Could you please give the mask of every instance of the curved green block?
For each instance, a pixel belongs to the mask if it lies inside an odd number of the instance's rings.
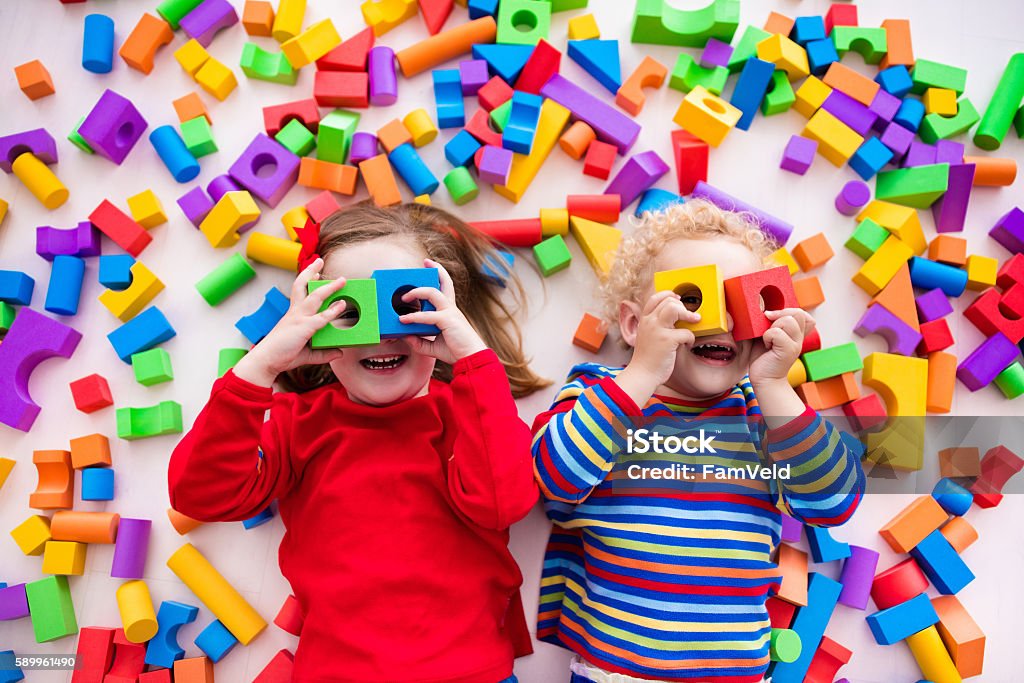
[[[670,77],[669,87],[686,93],[698,86],[702,86],[713,94],[720,95],[724,89],[730,73],[727,68],[721,66],[708,68],[702,67],[690,54],[680,52]]]
[[[150,407],[135,407],[117,408],[116,413],[116,420],[118,437],[127,440],[133,440],[166,434],[179,433],[183,432],[182,409],[180,404],[173,400],[169,400]]]
[[[668,6],[664,0],[637,0],[631,39],[632,43],[654,44],[684,47],[704,47],[710,37],[727,43],[731,41],[739,24],[740,0],[712,0],[705,8],[694,10],[681,10]]]
[[[795,102],[796,98],[794,90],[786,72],[778,69],[773,74],[772,83],[761,105],[762,114],[768,116],[782,113],[789,110]]]
[[[850,26],[835,26],[832,30],[831,38],[840,57],[851,51],[858,53],[863,57],[866,64],[878,64],[887,53],[887,33],[886,28]]]
[[[934,113],[925,116],[919,130],[919,135],[923,141],[931,144],[940,139],[947,139],[967,132],[981,118],[969,98],[964,97],[959,100],[957,115],[947,117]]]
[[[239,64],[247,77],[287,85],[295,85],[299,74],[293,67],[282,52],[274,53],[264,50],[254,43],[245,43]]]

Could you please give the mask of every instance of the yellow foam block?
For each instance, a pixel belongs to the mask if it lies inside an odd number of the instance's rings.
[[[712,94],[702,86],[695,86],[684,98],[672,121],[710,145],[717,147],[738,122],[742,114],[740,110],[721,98]]]
[[[107,289],[98,298],[99,302],[105,307],[116,317],[123,322],[129,321],[145,308],[164,288],[163,282],[141,262],[137,260],[130,269],[132,276],[131,284],[125,290],[115,290]]]
[[[778,264],[786,266],[791,276],[799,272],[799,267],[795,260],[790,253],[785,247],[781,247],[771,254],[770,258]]]
[[[803,362],[798,358],[791,367],[787,374],[787,380],[791,387],[795,388],[803,384],[808,381],[806,370]]]
[[[168,220],[159,199],[150,188],[142,192],[132,196],[127,199],[129,210],[134,220],[147,229],[163,224]]]
[[[146,584],[141,580],[130,580],[121,585],[116,592],[116,597],[125,635],[127,640],[134,643],[143,643],[154,637],[158,630],[158,624],[150,593]]]
[[[87,547],[85,543],[70,541],[57,541],[51,540],[45,543],[41,571],[46,574],[65,575],[80,575],[84,574]]]
[[[944,116],[955,116],[958,110],[957,99],[957,95],[955,91],[950,89],[932,88],[928,88],[925,92],[922,98],[926,113],[930,114],[934,113]]]
[[[6,216],[9,206],[8,202],[0,197],[0,224],[1,226]]]
[[[49,167],[34,154],[29,152],[19,154],[11,165],[11,171],[45,208],[52,210],[62,206],[67,200],[69,196],[68,189]]]
[[[10,473],[13,469],[16,463],[15,460],[4,457],[0,457],[0,489],[2,489]]]
[[[865,357],[862,378],[863,384],[875,390],[882,398],[886,405],[887,416],[925,416],[928,372],[928,360],[921,358],[916,358],[887,353],[875,352]]]
[[[574,17],[568,21],[568,36],[569,40],[575,40],[600,39],[600,31],[593,13]]]
[[[293,241],[298,239],[296,229],[304,227],[309,217],[308,212],[305,207],[300,205],[289,210],[281,216],[281,222],[289,236]]]
[[[223,102],[237,86],[237,80],[233,72],[222,63],[211,57],[199,70],[194,77],[197,83],[210,94]]]
[[[211,57],[204,47],[195,39],[191,39],[174,52],[174,56],[184,70],[190,75],[195,77],[199,70]]]
[[[894,277],[901,266],[913,256],[913,252],[911,248],[895,236],[890,236],[862,266],[852,277],[852,281],[871,296],[875,295]]]
[[[775,64],[777,68],[786,72],[790,81],[807,77],[810,73],[808,60],[805,49],[787,37],[780,34],[774,34],[756,45],[757,58]]]
[[[556,234],[565,235],[569,234],[569,214],[567,209],[561,208],[542,208],[539,212],[543,237],[548,237]]]
[[[824,109],[820,109],[811,116],[800,135],[818,142],[818,152],[835,166],[840,167],[848,161],[864,141],[863,137],[829,112]]]
[[[33,515],[11,530],[10,534],[16,543],[25,555],[39,555],[43,553],[45,544],[52,540],[49,518],[39,515]]]
[[[924,678],[935,683],[960,683],[962,679],[942,641],[937,629],[934,625],[905,638],[906,642],[918,664]]]
[[[891,421],[881,430],[868,432],[865,445],[864,459],[872,463],[896,470],[905,471],[918,471],[922,469],[924,458],[924,418],[909,419],[905,418]]]
[[[518,203],[538,172],[541,166],[554,148],[570,116],[570,111],[553,100],[545,99],[542,103],[532,149],[529,155],[514,154],[507,182],[503,185],[494,185],[494,189],[498,194]]]
[[[200,225],[200,231],[205,235],[212,246],[216,248],[228,247],[237,243],[240,238],[238,230],[244,226],[258,219],[261,211],[248,191],[235,191],[225,193],[210,212]]]
[[[293,38],[301,33],[306,8],[307,0],[280,0],[272,28],[272,35],[274,39],[281,43]]]
[[[267,623],[259,614],[209,562],[193,545],[186,543],[168,558],[167,565],[243,645],[247,645],[261,632],[266,628]]]
[[[282,43],[280,48],[293,68],[299,69],[321,58],[341,43],[341,39],[332,21],[328,18],[313,24],[300,34]]]
[[[373,29],[374,35],[379,37],[417,14],[417,0],[367,0],[360,7],[365,23]]]
[[[421,205],[431,206],[432,204],[430,196],[431,195],[425,194],[419,195],[414,198],[414,203],[423,204]]]
[[[795,92],[795,100],[793,108],[806,118],[810,118],[823,104],[833,89],[815,76],[810,76]]]
[[[728,329],[723,279],[717,265],[713,264],[658,272],[654,276],[654,291],[672,291],[681,296],[687,308],[700,314],[701,320],[695,323],[677,322],[675,327],[692,330],[695,336],[701,336],[725,333]],[[695,301],[699,296],[700,302]]]
[[[298,261],[302,245],[294,241],[257,232],[251,232],[246,247],[246,256],[254,261],[293,272],[297,271]]]
[[[419,108],[410,112],[402,119],[402,123],[412,136],[414,146],[418,148],[423,146],[434,140],[437,136],[439,131],[430,116],[425,109]]]
[[[614,227],[579,217],[570,217],[570,229],[578,244],[597,274],[602,278],[608,275],[621,241],[622,231]]]
[[[979,255],[971,255],[967,257],[965,266],[968,274],[967,288],[973,290],[978,291],[983,290],[989,287],[995,286],[999,264],[998,260],[993,258]]]
[[[927,250],[927,243],[917,210],[913,208],[879,200],[872,200],[858,215],[856,220],[860,221],[869,218],[876,222],[898,238],[911,248],[914,254],[920,256]]]

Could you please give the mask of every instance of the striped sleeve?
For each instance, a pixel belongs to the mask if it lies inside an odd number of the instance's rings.
[[[618,387],[610,373],[599,374],[579,371],[575,368],[567,383],[560,391],[551,409],[539,415],[535,421],[532,449],[536,477],[545,500],[576,504],[582,502],[602,482],[626,444],[625,419],[642,414],[640,408]]]
[[[837,526],[846,522],[856,510],[865,489],[865,476],[860,463],[859,454],[848,446],[834,426],[808,407],[804,413],[778,428],[768,430],[765,438],[768,458],[774,463],[790,466],[790,478],[778,480],[784,511],[808,525],[823,527]]]

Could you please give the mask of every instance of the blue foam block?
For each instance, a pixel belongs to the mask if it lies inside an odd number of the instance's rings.
[[[201,649],[212,662],[217,663],[239,642],[219,620],[214,620],[202,630],[195,640],[195,645]]]
[[[0,270],[0,301],[11,304],[22,305],[30,305],[34,289],[35,280],[21,271]]]
[[[900,65],[887,68],[881,71],[876,75],[874,80],[887,92],[897,97],[901,98],[910,92],[913,86],[913,81],[906,66]]]
[[[463,98],[460,73],[458,69],[432,71],[434,93],[437,115],[437,123],[439,128],[445,128],[460,127],[465,125],[465,110]]]
[[[931,495],[947,513],[957,516],[961,516],[967,513],[973,502],[973,494],[951,478],[943,478],[936,483]]]
[[[185,652],[177,643],[177,633],[181,626],[194,621],[198,613],[198,607],[174,601],[165,600],[161,604],[157,613],[158,631],[148,642],[144,661],[150,665],[168,668],[172,668],[175,661],[183,659]]]
[[[923,104],[920,100],[912,99],[905,99],[893,119],[894,122],[909,130],[916,132],[920,126],[922,120],[925,113],[925,109]]]
[[[927,594],[923,592],[914,598],[875,613],[868,616],[866,620],[875,640],[881,645],[892,645],[938,622],[938,617]]]
[[[911,556],[915,559],[927,577],[940,593],[949,595],[957,593],[976,577],[960,556],[939,530],[935,530],[910,551]]]
[[[415,196],[432,194],[439,187],[439,182],[424,162],[416,149],[409,143],[404,143],[393,150],[388,156],[389,161],[408,186]]]
[[[516,79],[532,54],[534,47],[529,45],[483,44],[477,44],[472,47],[472,55],[474,59],[482,59],[486,61],[492,74],[500,77],[511,85]]]
[[[290,304],[289,299],[277,287],[273,287],[265,295],[264,300],[259,308],[253,313],[243,317],[236,322],[235,326],[252,344],[256,344],[265,337],[287,311]]]
[[[826,72],[830,65],[834,62],[841,61],[832,39],[830,39],[814,40],[809,42],[804,46],[807,54],[809,68],[812,74],[817,75],[821,75]]]
[[[430,287],[436,289],[440,287],[438,272],[436,268],[419,268],[415,269],[394,269],[374,271],[370,276],[376,282],[380,338],[394,338],[411,335],[427,336],[440,334],[440,330],[434,325],[419,324],[404,324],[399,321],[400,314],[415,312],[418,308],[415,303],[409,304],[401,301],[400,297],[412,289],[420,287]],[[435,310],[429,302],[420,300],[421,310]]]
[[[114,290],[123,290],[130,286],[132,280],[131,267],[135,264],[135,260],[130,254],[116,254],[114,255],[103,255],[99,257],[98,282],[107,288]]]
[[[849,544],[835,540],[827,528],[806,525],[808,543],[814,562],[821,563],[835,561],[850,557],[851,553]]]
[[[567,55],[578,64],[610,92],[616,94],[622,83],[618,40],[589,39],[587,40],[572,40],[568,41]]]
[[[480,18],[486,16],[496,16],[498,9],[498,0],[470,0],[467,4],[468,13],[471,20]]]
[[[869,180],[885,167],[892,159],[895,154],[876,137],[870,137],[861,145],[848,162],[850,167],[865,181]]]
[[[84,33],[82,53],[82,67],[89,72],[100,74],[108,73],[112,70],[114,47],[114,23],[112,19],[102,14],[90,14],[85,17],[84,24]]]
[[[15,654],[13,650],[4,650],[0,652],[0,683],[14,683],[25,680],[24,673],[20,667],[15,666]]]
[[[187,147],[176,129],[170,125],[163,125],[150,132],[149,139],[165,166],[177,182],[184,183],[193,179],[201,172],[199,163]]]
[[[147,309],[131,320],[123,324],[106,336],[121,360],[130,364],[132,355],[152,348],[174,337],[176,332],[162,312],[155,306]]]
[[[470,166],[473,160],[474,155],[481,145],[469,132],[463,129],[445,144],[444,151],[445,157],[451,165],[455,167],[462,166]]]
[[[502,147],[509,150],[526,155],[530,154],[540,114],[540,110],[543,100],[541,96],[514,90],[512,98],[509,116],[502,135]]]
[[[44,306],[45,310],[62,315],[76,315],[78,310],[85,270],[85,262],[81,257],[66,255],[57,255],[51,263],[51,272]]]
[[[497,256],[487,255],[482,265],[481,274],[488,280],[497,286],[506,287],[506,281],[514,266],[515,258],[514,254],[508,251],[502,250],[496,250]]]
[[[824,40],[827,36],[823,17],[819,16],[803,16],[795,18],[793,28],[790,34],[790,38],[802,46],[811,41],[820,40]]]
[[[941,289],[948,297],[958,297],[964,292],[968,279],[968,275],[966,271],[951,265],[937,262],[915,256],[910,259],[910,273],[913,286],[928,290],[935,289]]]
[[[811,662],[817,650],[826,628],[835,608],[843,585],[815,571],[808,575],[808,605],[798,610],[790,627],[800,636],[802,647],[800,656],[792,662],[777,662],[771,676],[772,683],[803,683]]]
[[[671,205],[685,203],[685,199],[676,193],[658,188],[650,188],[643,193],[634,214],[637,217],[641,217],[645,211],[658,212]]]
[[[742,130],[748,130],[770,86],[775,68],[774,64],[752,57],[745,64],[736,83],[730,102],[743,113],[735,127]]]
[[[243,527],[248,530],[262,525],[274,518],[274,513],[272,507],[268,505],[267,507],[255,515],[243,521]]]
[[[108,501],[114,499],[115,471],[109,467],[87,467],[82,469],[81,480],[81,500]]]

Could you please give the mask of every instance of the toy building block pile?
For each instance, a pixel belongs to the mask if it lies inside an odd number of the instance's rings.
[[[1024,337],[1024,211],[1011,206],[988,233],[1011,256],[1001,261],[972,252],[963,233],[972,192],[1013,184],[1017,170],[1014,159],[968,154],[959,139],[975,127],[974,145],[996,151],[1011,128],[1024,136],[1024,53],[1011,57],[983,115],[966,95],[966,70],[915,56],[909,20],[890,19],[861,27],[856,5],[836,3],[822,16],[770,15],[763,26],[740,26],[740,0],[716,0],[701,10],[674,9],[661,0],[636,1],[631,42],[683,47],[671,68],[650,56],[625,65],[616,40],[602,36],[598,10],[569,18],[567,37],[553,35],[552,13],[586,9],[587,0],[467,0],[367,0],[360,5],[365,24],[343,39],[331,19],[307,19],[305,0],[246,0],[240,11],[230,0],[162,0],[125,32],[99,11],[84,17],[81,66],[100,76],[122,67],[150,75],[157,61],[175,61],[214,107],[238,88],[237,71],[207,51],[223,31],[244,30],[250,38],[238,58],[242,76],[295,88],[301,69],[315,71],[311,89],[262,107],[263,128],[207,182],[189,186],[174,202],[198,234],[180,237],[228,255],[194,286],[207,305],[217,307],[258,276],[254,264],[295,272],[300,258],[299,232],[329,216],[363,188],[380,207],[410,199],[427,204],[442,185],[451,205],[464,205],[488,189],[518,205],[556,148],[580,165],[580,174],[609,182],[602,194],[568,194],[564,206],[541,208],[535,216],[473,222],[501,249],[483,273],[501,285],[515,266],[514,250],[531,248],[540,273],[549,278],[571,266],[570,235],[599,278],[608,274],[623,233],[616,225],[625,210],[639,216],[695,197],[752,214],[779,246],[772,270],[723,281],[714,266],[657,274],[657,288],[698,287],[703,293],[699,335],[720,332],[731,313],[737,340],[758,337],[767,323],[756,302],[813,309],[827,301],[816,272],[835,255],[831,240],[820,232],[786,248],[795,226],[708,183],[711,148],[733,144],[763,116],[793,112],[800,129],[780,144],[782,171],[807,175],[819,157],[854,174],[836,193],[835,210],[856,222],[843,245],[864,261],[851,280],[871,298],[853,332],[885,339],[887,351],[862,358],[855,342],[809,336],[789,379],[805,402],[818,409],[840,408],[865,441],[868,462],[920,470],[923,454],[892,445],[914,443],[894,419],[950,412],[958,381],[971,393],[993,384],[1010,400],[1024,393],[1020,348]],[[165,600],[157,611],[142,578],[150,521],[74,510],[74,469],[82,470],[82,500],[114,500],[114,471],[105,435],[72,438],[69,451],[36,451],[39,486],[29,505],[54,516],[33,515],[13,532],[24,553],[42,555],[44,579],[0,590],[0,614],[31,618],[39,642],[78,633],[66,577],[81,572],[88,543],[114,543],[122,628],[84,627],[78,650],[96,673],[160,682],[161,671],[212,681],[212,666],[237,642],[248,643],[266,624],[189,543],[167,562],[216,618],[196,640],[206,657],[184,659],[175,632],[197,618],[198,608]],[[982,635],[954,595],[970,573],[958,558],[970,536],[963,500],[993,507],[1021,461],[1006,449],[993,449],[973,467],[964,454],[941,456],[976,479],[966,493],[951,478],[885,528],[883,537],[913,558],[874,578],[877,552],[836,542],[824,531],[807,528],[815,562],[845,561],[840,582],[807,570],[807,555],[784,543],[778,550],[783,586],[772,601],[774,681],[830,681],[851,653],[823,633],[837,602],[864,610],[870,593],[880,611],[868,619],[879,642],[907,641],[929,679],[980,672]],[[165,283],[141,259],[153,235],[169,218],[159,197],[149,190],[130,197],[105,197],[76,227],[37,226],[36,253],[51,264],[43,310],[65,318],[79,315],[87,259],[98,261],[101,305],[119,321],[108,342],[143,387],[173,380],[172,358],[161,345],[177,333],[158,305]],[[148,122],[129,97],[107,88],[65,137],[75,148],[121,166],[144,136],[175,183],[190,184],[222,154],[205,98],[195,91],[170,103],[178,120]],[[28,393],[29,378],[44,360],[71,357],[82,336],[71,325],[32,308],[35,280],[17,269],[0,272],[0,423],[28,432],[41,409]],[[337,294],[357,298],[366,318],[352,330],[325,329],[313,343],[318,347],[372,344],[391,335],[433,333],[400,325],[385,302],[397,288],[428,282],[431,271],[381,271]],[[0,137],[0,168],[16,177],[47,211],[64,205],[70,190],[56,174],[58,144],[50,131],[37,127]],[[287,311],[288,297],[272,286],[257,309],[233,323],[242,337],[218,353],[217,373],[226,373]],[[167,399],[147,407],[116,406],[117,435],[125,441],[183,431],[181,404]],[[648,94],[666,86],[683,94],[663,152],[635,148]],[[434,107],[407,109],[377,130],[361,129],[360,108],[399,106],[401,82],[428,72]],[[963,314],[986,339],[961,360],[952,354],[951,298],[974,297]],[[106,378],[92,373],[70,384],[75,406],[87,414],[116,404]],[[52,74],[38,58],[13,69],[26,98],[60,97]],[[587,352],[599,353],[607,332],[602,320],[585,313],[571,342]],[[282,228],[252,229],[298,185],[320,193],[281,215]],[[420,14],[427,37],[399,49],[382,44],[388,31]],[[419,152],[444,130],[444,168],[429,167]],[[292,655],[282,649],[258,680],[286,680]],[[563,54],[588,74],[575,80],[562,73]],[[878,68],[872,79],[842,63],[846,58]],[[198,524],[171,511],[170,521],[181,534]],[[929,208],[936,235],[929,240],[920,214]],[[269,508],[244,524],[254,528],[273,516]],[[924,599],[925,576],[944,597]]]

